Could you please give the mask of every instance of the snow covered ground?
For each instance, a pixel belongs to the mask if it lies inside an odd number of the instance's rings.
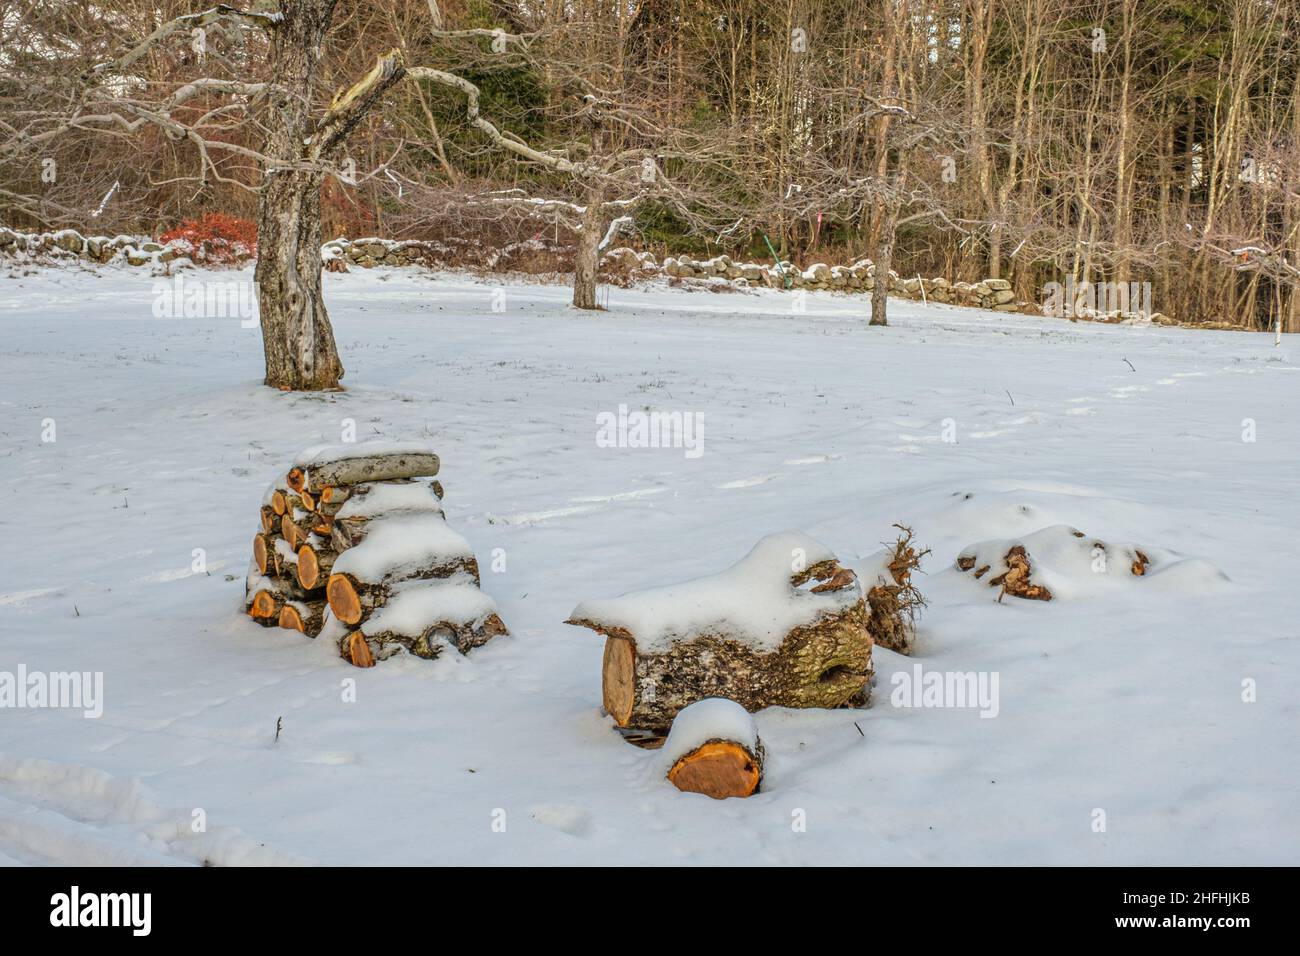
[[[350,390],[337,395],[283,394],[261,387],[260,333],[232,318],[155,319],[152,278],[111,268],[100,275],[68,270],[0,279],[0,670],[103,672],[103,717],[71,709],[0,709],[0,861],[22,863],[850,863],[1247,864],[1300,862],[1300,594],[1295,575],[1300,376],[1292,345],[1259,335],[1088,325],[893,301],[890,329],[867,329],[864,298],[813,294],[800,315],[787,295],[612,289],[608,314],[573,313],[564,287],[494,284],[403,269],[324,277]],[[756,721],[768,753],[763,792],[743,802],[680,793],[660,777],[660,755],[625,744],[599,711],[601,639],[562,622],[578,602],[724,570],[769,532],[803,530],[851,561],[893,539],[891,522],[909,522],[932,552],[919,583],[929,600],[914,659],[877,649],[873,706],[865,710],[761,712]],[[442,453],[447,520],[473,544],[511,635],[463,657],[396,659],[361,672],[301,635],[256,626],[242,614],[243,582],[262,491],[305,446],[339,441],[348,418],[364,438],[431,440]],[[1060,525],[1197,559],[1190,572],[1071,592],[1049,603],[1006,598],[952,566],[963,547]],[[694,414],[703,453],[598,445],[597,416],[620,407]],[[894,706],[895,677],[916,667],[997,677],[997,710]]]

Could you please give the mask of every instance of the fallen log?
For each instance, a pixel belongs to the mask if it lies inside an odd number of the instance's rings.
[[[751,716],[739,703],[721,698],[708,698],[692,704],[678,712],[663,748],[661,759],[669,766],[667,777],[679,790],[704,794],[715,799],[750,796],[760,788],[763,770],[764,749]]]
[[[309,448],[298,456],[286,479],[289,487],[300,493],[304,488],[315,493],[328,486],[348,485],[397,479],[435,476],[439,469],[439,458],[431,448],[423,443],[378,441]]]
[[[722,573],[683,584],[637,592],[616,599],[581,603],[566,622],[595,630],[606,637],[602,680],[604,708],[620,727],[654,730],[667,728],[681,709],[707,697],[725,697],[752,712],[769,706],[832,707],[864,704],[872,672],[868,609],[858,580],[827,548],[803,534],[787,533],[764,537],[745,558]]]

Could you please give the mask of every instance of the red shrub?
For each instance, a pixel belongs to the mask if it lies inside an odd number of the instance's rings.
[[[159,238],[162,243],[173,243],[187,254],[195,263],[226,264],[240,262],[256,255],[257,227],[255,222],[220,213],[209,213],[196,220],[186,220],[176,228],[163,233]]]

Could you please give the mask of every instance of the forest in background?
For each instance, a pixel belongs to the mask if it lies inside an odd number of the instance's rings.
[[[358,119],[321,187],[323,234],[398,238],[481,237],[484,243],[620,229],[626,241],[650,250],[835,263],[868,256],[906,275],[1009,279],[1020,299],[1040,301],[1049,282],[1150,283],[1155,308],[1185,321],[1234,321],[1246,327],[1300,330],[1300,0],[788,0],[772,4],[745,0],[397,1],[375,4],[342,1],[320,51],[318,112],[392,50],[476,86],[479,115],[542,156],[566,155],[601,171],[599,178],[528,160],[485,135],[457,89],[415,76]],[[104,59],[201,4],[120,0],[109,2],[0,2],[0,220],[13,227],[157,234],[210,211],[256,219],[268,115],[280,106],[262,91],[232,96],[230,83],[274,83],[279,66],[267,37],[217,20],[197,35],[152,44],[111,78],[112,114],[88,103],[85,80]],[[210,94],[192,91],[160,120],[157,104],[198,77],[227,82]],[[621,213],[584,224],[581,213],[604,204]],[[279,4],[253,1],[240,9],[272,16]]]

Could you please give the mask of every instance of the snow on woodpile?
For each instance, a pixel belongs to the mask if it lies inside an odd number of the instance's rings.
[[[665,730],[682,708],[707,697],[728,697],[752,712],[768,706],[833,707],[865,702],[871,671],[871,638],[867,629],[868,608],[855,574],[840,564],[830,549],[805,534],[790,532],[764,537],[741,561],[721,573],[670,586],[634,592],[618,598],[579,603],[567,622],[593,629],[606,637],[602,677],[604,708],[621,728]]]
[[[1050,526],[1017,538],[987,540],[964,548],[956,558],[955,569],[996,590],[1000,601],[1004,595],[1042,601],[1093,597],[1139,586],[1192,592],[1215,588],[1227,584],[1228,578],[1208,562],[1147,545],[1103,541],[1065,524]]]
[[[384,482],[368,482],[357,485],[337,513],[337,519],[358,518],[371,518],[391,512],[434,512],[442,515],[441,498],[441,485],[434,481],[412,480],[395,480]]]
[[[247,585],[248,614],[263,625],[293,629],[313,637],[323,635],[337,643],[341,657],[364,667],[403,651],[425,658],[437,657],[445,645],[466,652],[507,631],[490,597],[479,591],[478,566],[470,544],[447,524],[441,505],[442,485],[432,477],[440,469],[437,453],[424,442],[373,442],[311,447],[298,455],[291,470],[267,489],[260,508],[261,527],[253,539],[253,566]]]
[[[494,601],[479,589],[472,576],[462,572],[450,578],[414,582],[394,592],[388,602],[369,617],[360,630],[365,641],[379,646],[371,651],[383,656],[393,646],[404,648],[417,657],[435,658],[446,645],[464,653],[486,642],[492,637],[505,632]]]
[[[474,564],[476,559],[468,542],[449,526],[440,512],[389,515],[372,519],[364,539],[341,554],[333,565],[333,574],[348,574],[360,582],[374,584],[446,575]]]

